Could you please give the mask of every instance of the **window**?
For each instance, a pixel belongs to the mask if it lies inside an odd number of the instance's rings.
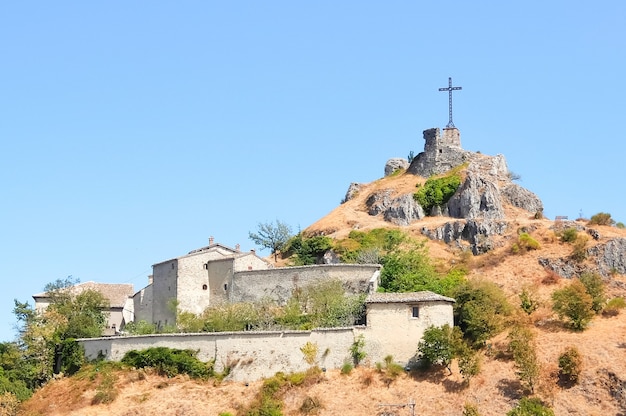
[[[419,307],[417,306],[413,306],[412,309],[412,317],[415,318],[419,318]]]
[[[207,290],[208,288],[207,284],[203,284],[202,287],[203,290]]]
[[[227,291],[228,289],[228,284],[224,284],[224,291]]]
[[[204,263],[203,266],[204,269],[207,270],[208,270],[208,263]]]

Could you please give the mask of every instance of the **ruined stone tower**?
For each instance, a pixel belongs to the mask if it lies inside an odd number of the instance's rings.
[[[423,132],[423,136],[425,141],[424,151],[418,154],[412,162],[407,171],[413,174],[427,177],[445,172],[454,167],[464,163],[466,151],[461,148],[460,132],[456,127],[443,128],[443,136],[439,128],[434,128],[428,129]]]

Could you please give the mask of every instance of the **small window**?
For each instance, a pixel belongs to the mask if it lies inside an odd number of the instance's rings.
[[[227,291],[228,289],[228,284],[224,284],[224,291]]]
[[[415,318],[419,318],[419,307],[417,306],[413,306],[412,309],[412,317]]]
[[[207,270],[208,270],[208,263],[204,263],[203,266],[204,269]]]
[[[171,263],[171,268],[174,269],[175,267],[174,263]]]
[[[208,288],[207,284],[203,284],[202,287],[203,290],[207,290]]]
[[[442,149],[439,149],[439,153],[441,154],[442,153]]]

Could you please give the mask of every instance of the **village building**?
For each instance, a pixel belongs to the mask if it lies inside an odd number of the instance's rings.
[[[102,294],[104,298],[108,301],[108,306],[104,311],[107,317],[107,322],[103,335],[109,336],[117,334],[126,324],[134,319],[133,308],[133,296],[134,290],[132,284],[121,284],[99,283],[91,281],[80,283],[68,288],[74,296],[88,290],[96,291]],[[35,310],[41,314],[50,304],[51,300],[50,293],[45,292],[33,295],[35,303]]]

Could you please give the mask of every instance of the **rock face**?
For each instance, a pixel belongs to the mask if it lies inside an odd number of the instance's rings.
[[[502,188],[501,193],[504,200],[513,206],[524,209],[532,213],[538,213],[543,211],[543,203],[534,193],[516,184],[512,183]]]
[[[446,223],[442,226],[430,229],[426,227],[422,228],[422,234],[431,239],[444,241],[449,244],[456,244],[460,249],[464,247],[463,241],[468,243],[471,250],[474,255],[479,255],[496,247],[492,237],[495,235],[504,235],[510,227],[507,221],[485,220],[460,220]]]
[[[405,226],[409,225],[414,221],[423,218],[425,215],[423,209],[414,199],[412,194],[405,194],[393,199],[391,197],[392,191],[390,188],[371,194],[366,201],[366,205],[369,215],[376,216],[382,213],[384,219],[397,225]]]
[[[384,172],[384,176],[386,177],[391,175],[398,170],[406,170],[409,166],[409,161],[403,158],[392,158],[387,161],[385,165]]]
[[[358,183],[351,183],[342,202],[343,203],[344,203],[352,199],[359,192],[362,187],[362,184]]]
[[[601,274],[606,276],[614,272],[622,274],[626,274],[626,238],[617,238],[611,240],[605,244],[592,247],[588,250],[588,254],[595,257],[598,270]]]

